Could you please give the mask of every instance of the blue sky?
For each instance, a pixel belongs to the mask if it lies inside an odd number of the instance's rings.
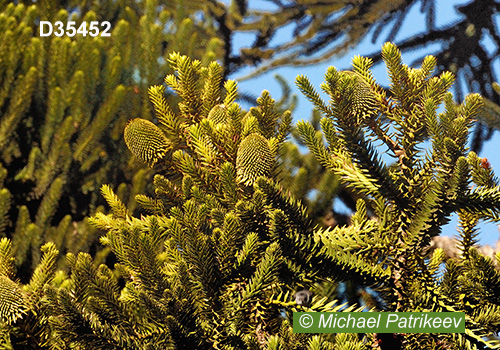
[[[240,81],[239,79],[250,73],[254,68],[248,67],[229,77],[239,81],[239,89],[258,96],[263,89],[267,89],[275,99],[279,99],[281,92],[280,86],[274,78],[275,73],[281,75],[289,82],[293,93],[299,97],[299,103],[294,113],[294,123],[302,119],[306,120],[310,119],[312,106],[302,95],[295,86],[294,81],[295,77],[300,74],[308,76],[315,87],[319,90],[319,86],[323,81],[324,74],[329,66],[334,66],[339,69],[348,69],[353,55],[368,55],[379,51],[383,43],[383,39],[371,44],[371,37],[369,34],[361,43],[341,57],[335,57],[323,63],[311,66],[293,67],[282,67],[266,73],[256,78]],[[418,33],[425,29],[424,17],[420,10],[420,4],[416,4],[411,10],[403,24],[399,33],[394,40],[396,43],[400,40]],[[454,6],[470,2],[462,0],[442,0],[437,2],[436,15],[436,27],[449,26],[458,19]],[[499,133],[495,131],[494,137],[484,145],[480,157],[487,157],[492,167],[500,175],[500,158],[498,150],[500,139]],[[500,236],[496,223],[480,223],[480,244],[494,245]],[[403,61],[407,64],[411,64],[415,58],[420,56],[424,53],[435,51],[437,46],[435,44],[421,50],[410,53],[403,54]],[[384,64],[378,64],[373,70],[375,77],[380,84],[387,86],[387,78]],[[443,229],[444,235],[456,235],[458,219],[454,216],[451,222]],[[241,47],[245,47],[246,42],[250,46],[252,35],[241,35],[235,38],[235,42],[242,43]],[[275,41],[286,40],[290,35],[290,31],[286,28],[276,36]],[[259,0],[249,1],[250,6],[256,8],[266,8],[267,3]],[[338,202],[335,205],[336,210],[344,210],[342,204]],[[496,72],[500,72],[497,60]],[[386,37],[383,33],[378,37],[382,38]]]

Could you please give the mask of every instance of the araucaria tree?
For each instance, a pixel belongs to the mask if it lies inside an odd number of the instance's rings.
[[[220,57],[221,40],[217,38],[213,24],[199,19],[202,4],[186,4],[181,0],[173,0],[161,7],[159,0],[91,1],[62,0],[40,1],[0,1],[0,238],[6,237],[12,240],[12,248],[22,281],[27,282],[40,260],[40,246],[50,240],[63,252],[95,251],[100,249],[96,230],[88,226],[85,217],[92,215],[104,204],[98,190],[103,183],[112,182],[121,196],[131,211],[136,204],[132,196],[143,191],[151,173],[135,162],[130,161],[130,153],[120,139],[129,114],[137,117],[150,116],[152,111],[147,94],[147,87],[167,73],[168,66],[165,61],[170,51],[179,50],[207,62]],[[72,21],[74,26],[86,33],[87,25],[93,21],[101,22],[106,20],[111,22],[110,37],[94,37],[88,34],[40,36],[40,21],[53,23]],[[105,261],[106,255],[104,250],[99,256],[101,261]]]
[[[328,69],[322,89],[331,99],[327,105],[305,77],[297,77],[297,86],[324,115],[321,124],[326,147],[309,123],[299,122],[298,128],[302,138],[321,163],[339,176],[342,181],[362,196],[350,226],[315,231],[315,242],[320,241],[325,253],[335,261],[348,261],[348,268],[373,279],[384,309],[392,311],[464,311],[466,315],[466,333],[445,335],[425,334],[406,334],[398,336],[404,348],[441,348],[469,348],[498,345],[498,341],[490,342],[486,340],[499,331],[500,313],[500,274],[493,261],[479,254],[474,248],[477,222],[482,219],[498,221],[500,217],[500,189],[490,166],[466,147],[469,130],[482,106],[481,96],[471,94],[457,107],[448,91],[454,80],[453,74],[445,72],[438,77],[431,77],[437,61],[430,55],[423,60],[421,68],[413,69],[403,64],[399,50],[392,43],[386,43],[381,52],[387,67],[391,84],[388,93],[377,85],[370,71],[372,60],[362,57],[353,58],[353,71],[338,71],[332,67]],[[445,261],[443,251],[438,248],[428,257],[427,250],[430,239],[440,233],[452,213],[458,213],[461,225],[459,247],[462,254],[458,259]],[[388,167],[384,162],[382,152],[393,158],[395,162]],[[496,264],[500,263],[500,254],[496,254]],[[437,112],[444,102],[444,112]],[[423,143],[430,140],[428,147]]]
[[[499,346],[493,338],[500,325],[500,274],[494,262],[475,251],[476,224],[480,219],[496,220],[500,219],[500,189],[489,165],[466,148],[468,132],[482,104],[480,95],[471,95],[458,107],[447,92],[454,80],[451,72],[432,77],[436,59],[427,56],[418,70],[403,65],[398,48],[387,43],[382,50],[392,82],[389,92],[377,85],[370,71],[371,60],[357,56],[353,61],[353,71],[328,70],[322,88],[331,100],[326,104],[304,76],[297,79],[298,86],[323,115],[320,134],[307,122],[299,122],[297,130],[316,158],[359,196],[357,209],[348,226],[330,228],[314,227],[301,204],[279,183],[279,150],[291,129],[291,113],[278,111],[267,90],[257,100],[257,106],[244,113],[236,102],[237,90],[235,81],[222,82],[223,70],[215,61],[207,66],[176,53],[169,56],[173,72],[165,77],[165,84],[148,89],[157,121],[132,118],[124,129],[124,141],[132,153],[155,170],[154,196],[136,195],[136,202],[144,209],[140,218],[134,215],[107,184],[101,190],[112,210],[112,214],[97,213],[89,221],[105,233],[100,241],[116,255],[116,266],[96,265],[89,253],[67,254],[70,273],[56,272],[57,249],[51,242],[44,246],[42,259],[29,284],[22,286],[16,279],[10,240],[0,240],[0,324],[4,349],[23,344],[32,348],[75,349],[363,349],[375,348],[434,349],[478,349]],[[462,311],[466,313],[466,334],[399,334],[387,340],[376,334],[295,334],[291,329],[293,311],[360,311],[359,305],[343,305],[335,299],[334,283],[347,280],[375,291],[376,300],[364,292],[371,309],[390,311]],[[441,249],[428,253],[428,244],[455,211],[461,218],[460,258],[446,260]],[[170,106],[164,96],[167,88],[179,95],[178,106]],[[310,301],[306,292],[299,298],[293,295],[304,288],[313,293]]]

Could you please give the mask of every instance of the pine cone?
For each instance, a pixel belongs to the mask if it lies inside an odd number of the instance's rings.
[[[265,176],[269,174],[274,162],[274,156],[269,144],[268,140],[259,134],[255,133],[252,133],[245,138],[240,144],[238,149],[236,163],[237,173],[239,181],[249,186],[252,185],[259,176]]]
[[[147,120],[139,118],[136,118],[129,121],[124,130],[124,136],[125,142],[130,151],[140,160],[146,163],[151,167],[159,160],[164,157],[166,153],[172,146],[161,129],[151,122]]]

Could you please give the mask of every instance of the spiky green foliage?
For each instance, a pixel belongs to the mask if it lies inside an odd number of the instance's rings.
[[[306,147],[299,135],[295,127],[292,131],[292,142],[286,142],[280,150],[279,156],[280,164],[278,177],[282,186],[288,190],[292,196],[301,202],[306,207],[310,217],[314,223],[323,226],[333,226],[346,224],[350,218],[345,213],[339,212],[338,207],[334,207],[334,202],[340,200],[349,208],[353,211],[355,210],[357,196],[348,188],[342,185],[337,175],[325,169],[317,160],[313,154],[305,152]],[[321,117],[318,110],[314,110],[311,120],[311,123],[318,134],[322,133],[319,130]]]
[[[56,282],[56,263],[59,252],[53,243],[44,244],[41,249],[42,254],[40,261],[27,285],[23,285],[13,280],[15,276],[14,256],[12,250],[10,241],[5,238],[0,241],[0,270],[1,290],[0,307],[1,311],[0,332],[0,347],[11,350],[14,346],[20,346],[32,349],[44,348],[48,345],[47,341],[50,337],[51,331],[48,324],[48,316],[46,305],[46,290],[52,282],[59,286],[65,276],[60,272]]]
[[[481,109],[482,101],[479,95],[470,95],[457,107],[447,91],[455,79],[449,71],[432,78],[435,58],[427,56],[419,69],[410,68],[402,63],[400,52],[394,44],[386,43],[382,49],[382,55],[387,66],[391,85],[388,93],[377,85],[370,71],[371,59],[360,57],[353,58],[353,73],[340,72],[332,67],[328,69],[321,87],[330,98],[330,104],[323,102],[306,77],[297,77],[297,85],[324,115],[321,124],[323,135],[318,135],[310,123],[299,122],[298,129],[304,141],[319,161],[362,197],[349,226],[316,231],[315,235],[323,244],[327,253],[334,261],[343,262],[347,251],[351,256],[349,268],[359,273],[371,266],[381,267],[380,276],[387,276],[387,283],[376,282],[377,289],[383,299],[382,308],[393,311],[466,311],[466,333],[462,335],[401,335],[401,345],[406,349],[433,348],[437,346],[498,347],[500,342],[493,340],[498,330],[498,269],[493,267],[493,262],[475,251],[476,223],[481,219],[498,221],[500,217],[500,189],[490,169],[482,166],[477,156],[466,147],[469,130]],[[442,227],[454,212],[459,212],[462,224],[460,246],[462,253],[457,261],[449,261],[441,278],[436,269],[444,261],[442,251],[437,250],[431,258],[426,257],[426,250],[432,237],[439,235]],[[383,158],[382,151],[392,157],[394,164],[386,165],[387,157]],[[422,143],[429,139],[431,144],[427,150]],[[444,111],[438,114],[437,109],[444,104]],[[321,136],[328,142],[326,147]]]
[[[164,103],[160,87],[151,87],[150,92],[161,130],[172,146],[171,156],[157,161],[158,172],[154,180],[156,197],[137,196],[137,200],[151,215],[136,218],[127,211],[125,206],[109,186],[102,186],[102,192],[112,209],[112,215],[100,213],[91,218],[91,224],[107,232],[100,241],[114,253],[118,262],[113,271],[103,265],[96,266],[89,254],[68,255],[72,273],[64,283],[47,288],[48,325],[52,331],[48,344],[56,348],[64,347],[145,349],[149,348],[246,349],[272,348],[274,343],[299,349],[309,340],[314,347],[334,344],[325,339],[291,332],[291,319],[293,310],[339,310],[346,307],[337,302],[331,292],[322,289],[320,281],[331,282],[331,276],[348,275],[349,256],[340,264],[329,260],[312,237],[312,228],[304,207],[290,197],[275,179],[276,156],[290,129],[290,112],[277,112],[274,101],[265,91],[250,112],[245,112],[234,102],[237,92],[235,82],[229,81],[221,84],[221,70],[214,62],[206,67],[200,62],[178,54],[173,54],[168,58],[175,72],[165,78],[166,83],[182,96],[178,112]],[[310,306],[298,306],[293,299],[294,291],[310,287],[315,293]],[[203,99],[211,93],[214,101],[223,101],[227,121],[214,124],[213,115],[220,112],[220,104]],[[372,281],[379,272],[369,269],[359,281]],[[240,182],[242,168],[252,182]],[[130,140],[130,146],[133,150],[141,140]],[[251,159],[253,168],[247,163],[241,161],[241,157]],[[149,137],[158,137],[156,127]]]
[[[0,2],[0,126],[0,237],[10,237],[22,280],[26,282],[40,258],[40,247],[46,241],[55,241],[62,250],[75,252],[99,249],[97,232],[84,221],[84,217],[98,211],[100,205],[104,204],[98,190],[102,183],[111,182],[131,212],[135,207],[134,195],[143,192],[152,173],[144,170],[133,158],[122,139],[123,128],[131,116],[151,120],[153,109],[148,99],[147,86],[152,82],[160,80],[168,68],[165,58],[167,45],[169,50],[178,49],[206,61],[221,56],[221,43],[212,24],[200,20],[197,14],[204,9],[204,5],[172,0],[162,6],[158,0],[126,1],[117,2],[43,1]],[[83,23],[111,21],[110,37],[94,37],[87,35],[40,37],[38,24],[41,20],[52,22],[73,20],[77,29]],[[148,154],[140,154],[152,164],[164,151],[160,149]],[[171,95],[162,96],[166,100],[174,99]]]
[[[400,311],[465,311],[467,330],[465,334],[405,334],[392,337],[399,348],[473,348],[498,346],[492,339],[498,328],[500,274],[492,261],[475,251],[475,224],[479,219],[499,220],[500,190],[491,169],[466,147],[468,131],[482,104],[479,95],[469,96],[461,106],[455,105],[447,91],[454,79],[450,73],[431,78],[435,62],[430,56],[419,69],[412,69],[402,64],[400,53],[391,43],[382,47],[392,84],[389,93],[378,86],[370,73],[371,60],[356,56],[351,73],[329,68],[323,89],[332,100],[327,105],[304,76],[298,79],[299,86],[325,116],[320,123],[328,148],[313,125],[301,121],[297,129],[312,153],[325,168],[325,186],[339,178],[359,197],[349,226],[315,227],[305,209],[280,182],[278,156],[290,131],[291,113],[280,111],[266,90],[248,112],[236,104],[237,86],[234,81],[223,82],[223,69],[216,63],[206,64],[174,52],[167,58],[172,72],[165,77],[165,86],[152,86],[148,92],[159,124],[141,129],[146,136],[127,140],[132,150],[144,149],[144,137],[168,142],[168,154],[155,159],[154,194],[135,196],[148,214],[134,215],[122,199],[123,185],[115,191],[108,185],[100,187],[112,213],[97,212],[88,223],[103,232],[101,242],[116,260],[115,266],[100,264],[101,252],[94,257],[84,252],[67,254],[69,272],[55,272],[59,252],[54,243],[43,245],[40,261],[28,285],[16,282],[14,242],[0,240],[0,273],[6,285],[23,287],[22,297],[4,307],[7,322],[2,323],[3,347],[114,349],[187,348],[206,349],[366,349],[379,343],[380,335],[326,335],[294,334],[291,327],[294,311],[362,311],[356,304],[338,302],[334,282],[375,287],[378,301],[360,289],[361,297],[373,309]],[[443,251],[436,249],[431,257],[426,255],[429,243],[454,211],[459,213],[463,227],[459,258],[445,260]],[[27,209],[20,209],[19,225],[24,226],[23,235],[40,238],[37,224],[30,224]],[[306,288],[314,293],[309,305],[298,305],[293,293]],[[388,166],[373,143],[380,142],[395,162]],[[167,87],[179,94],[177,107],[169,104],[165,95]],[[66,216],[56,230],[67,230],[71,218]],[[62,179],[51,184],[55,191],[64,183]],[[423,150],[422,143],[430,138],[430,149]],[[436,113],[444,101],[444,113]]]

